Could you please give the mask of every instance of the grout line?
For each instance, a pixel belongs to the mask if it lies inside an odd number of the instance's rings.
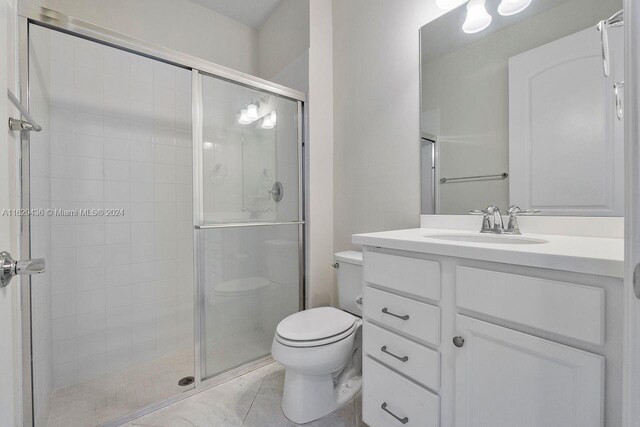
[[[269,374],[274,363],[267,365],[262,368],[268,368],[266,373],[263,377],[259,387],[255,394],[250,406],[242,420],[241,426],[245,425],[246,418],[247,418],[261,390],[266,378]]]

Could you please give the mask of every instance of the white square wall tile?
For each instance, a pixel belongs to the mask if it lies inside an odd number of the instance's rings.
[[[132,142],[130,146],[130,160],[133,162],[153,162],[153,144],[149,142]]]
[[[76,156],[85,157],[102,158],[104,153],[104,139],[102,136],[88,135],[76,135],[73,137],[74,143],[74,148]]]
[[[105,187],[105,200],[109,202],[123,202],[131,200],[131,183],[124,181],[106,181],[104,185]]]
[[[117,269],[107,269],[107,279],[111,278],[116,271],[121,271],[121,279],[117,281],[117,284],[126,284],[131,282],[127,281],[127,277],[130,281],[130,271],[126,271],[125,268],[130,270],[130,266],[126,267],[132,262],[131,256],[132,252],[130,243],[124,243],[126,244],[111,245],[107,246],[106,250],[109,258],[109,262],[116,266],[118,266]],[[108,280],[108,287],[113,280]]]
[[[103,181],[93,180],[75,180],[74,184],[75,188],[75,200],[79,202],[98,202],[103,200],[104,192],[103,185]],[[61,200],[67,200],[66,198]]]
[[[130,165],[129,161],[123,160],[105,160],[105,179],[111,181],[130,181]]]
[[[52,178],[50,181],[51,194],[50,195],[51,201],[74,201],[74,180],[70,179],[62,179]],[[39,188],[44,186],[38,185]]]
[[[82,269],[89,269],[102,267],[107,264],[107,260],[105,257],[105,247],[101,245],[102,246],[90,246],[84,247],[76,253],[76,264],[77,268]]]
[[[132,341],[132,337],[133,335],[131,326],[125,326],[121,327],[107,330],[107,343],[106,347],[108,352],[127,347],[130,348]]]
[[[104,143],[104,155],[105,159],[122,160],[130,160],[130,143],[126,136],[118,138],[116,137],[109,137],[105,138]]]
[[[83,359],[93,355],[102,354],[106,352],[106,335],[105,331],[100,331],[100,332],[88,335],[81,336],[77,338],[77,353],[78,359]]]
[[[110,223],[105,225],[105,243],[108,245],[114,245],[126,243],[130,242],[131,238],[131,225],[128,223]]]
[[[51,246],[54,248],[66,248],[75,247],[76,243],[75,236],[75,225],[61,224],[50,225],[51,231]]]
[[[131,79],[134,80],[148,81],[152,81],[153,77],[153,71],[154,61],[150,59],[140,56],[135,55],[130,57],[131,63]]]
[[[66,339],[55,342],[52,345],[52,362],[54,366],[72,362],[75,362],[77,359],[77,342],[76,338],[69,338],[71,339]]]
[[[74,133],[78,135],[82,135],[103,136],[103,118],[101,115],[93,113],[76,112],[74,116]]]
[[[105,330],[106,321],[105,316],[105,311],[100,312],[92,312],[80,314],[77,315],[77,321],[76,328],[78,336],[83,336],[101,332]]]
[[[76,337],[77,331],[77,326],[76,315],[57,318],[52,320],[52,341],[59,341]]]
[[[52,319],[56,319],[62,317],[75,316],[76,312],[76,297],[75,293],[70,293],[66,294],[61,294],[52,296],[51,303],[51,315]]]
[[[76,272],[76,287],[78,291],[84,291],[102,289],[105,287],[105,268],[99,267],[100,268],[84,269],[78,269]]]
[[[96,289],[98,290],[82,291],[77,292],[77,310],[78,316],[85,314],[94,314],[96,315],[101,314],[102,318],[102,323],[104,326],[104,313],[106,309],[106,304],[105,289]]]
[[[104,163],[103,159],[92,157],[77,157],[75,164],[75,178],[82,180],[100,180],[104,179]]]
[[[105,240],[105,228],[104,224],[76,224],[76,244],[78,247],[87,246],[95,246],[104,244]],[[83,266],[77,266],[81,268]]]
[[[153,159],[154,163],[175,164],[176,160],[176,151],[175,147],[166,145],[154,144],[153,147]]]
[[[51,154],[51,168],[50,172],[52,178],[74,178],[75,162],[76,160],[74,156],[67,155]]]
[[[114,329],[125,327],[129,329],[132,322],[132,316],[133,306],[125,306],[123,307],[114,308],[106,310],[106,326],[107,332]]]
[[[107,287],[106,292],[106,305],[107,309],[117,308],[130,305],[132,300],[131,293],[131,285],[124,285],[126,286]]]

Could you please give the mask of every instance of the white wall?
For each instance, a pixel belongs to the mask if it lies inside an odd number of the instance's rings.
[[[335,95],[334,112],[334,246],[337,251],[352,248],[351,234],[355,233],[418,226],[420,209],[419,170],[419,28],[442,14],[433,1],[421,0],[336,0],[333,4],[334,90]]]
[[[333,273],[331,266],[333,259],[333,240],[332,231],[334,226],[333,215],[333,99],[333,65],[332,50],[334,46],[331,35],[332,21],[332,0],[311,0],[310,5],[309,93],[309,114],[312,118],[308,125],[307,151],[310,161],[308,165],[307,248],[308,295],[307,302],[310,307],[334,304]]]
[[[258,36],[258,57],[259,69],[258,76],[270,80],[309,48],[309,23],[310,17],[308,0],[283,0],[259,29]]]
[[[68,15],[166,47],[199,57],[237,70],[256,75],[258,70],[257,61],[258,40],[256,31],[250,27],[188,0],[64,0],[40,0],[41,5]]]

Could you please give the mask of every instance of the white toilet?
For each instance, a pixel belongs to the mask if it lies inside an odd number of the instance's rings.
[[[290,315],[278,324],[272,346],[272,355],[286,370],[282,404],[283,414],[292,421],[299,424],[310,422],[330,413],[348,401],[360,391],[362,359],[361,345],[362,287],[362,252],[348,251],[335,254],[340,309],[325,307],[306,310]]]

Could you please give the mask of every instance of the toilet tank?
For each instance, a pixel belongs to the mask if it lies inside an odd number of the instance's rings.
[[[362,317],[362,308],[361,304],[362,294],[362,261],[363,259],[362,252],[354,251],[345,251],[334,254],[337,270],[338,303],[340,308],[357,316]]]

